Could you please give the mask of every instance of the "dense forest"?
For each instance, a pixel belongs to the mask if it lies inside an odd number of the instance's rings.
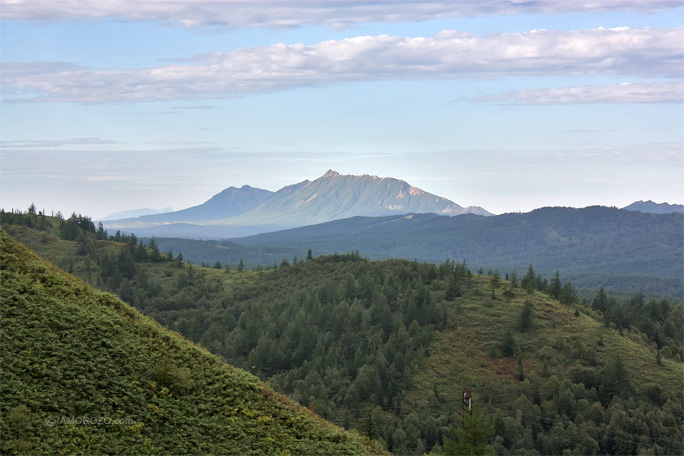
[[[557,272],[549,281],[529,266],[525,273],[473,270],[464,262],[445,261],[438,265],[404,260],[369,261],[356,252],[318,257],[310,251],[300,259],[285,260],[255,272],[240,265],[201,267],[183,261],[182,254],[161,253],[156,240],[145,244],[133,236],[111,235],[92,225],[87,217],[53,218],[31,212],[1,216],[9,232],[44,256],[96,286],[114,292],[143,313],[268,382],[274,388],[335,423],[376,439],[394,454],[438,453],[559,454],[568,451],[574,454],[678,454],[682,452],[683,305],[638,294],[620,300],[598,288],[590,300],[579,301],[574,286]],[[467,387],[474,392],[475,413],[462,418],[461,389]]]

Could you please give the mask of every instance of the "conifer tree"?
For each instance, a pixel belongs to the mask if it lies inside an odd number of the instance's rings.
[[[530,294],[534,293],[536,282],[536,276],[532,265],[530,265],[526,274],[521,281],[521,286]]]
[[[521,332],[525,332],[531,328],[532,324],[533,305],[531,301],[527,300],[524,305],[519,318],[519,328]]]
[[[485,455],[494,454],[493,448],[487,445],[494,434],[493,429],[482,420],[476,407],[473,407],[473,414],[464,416],[464,425],[457,431],[458,439],[458,443],[444,437],[444,454],[449,456],[456,455]]]
[[[559,277],[559,271],[556,271],[556,275],[555,276],[551,281],[550,285],[549,286],[549,295],[555,299],[559,299],[561,292],[562,286],[561,281]]]

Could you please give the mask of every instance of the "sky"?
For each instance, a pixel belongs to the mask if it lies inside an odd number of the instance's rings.
[[[684,9],[680,0],[483,0],[419,1],[397,0],[109,0],[0,0],[0,208],[25,210],[31,203],[47,211],[78,212],[97,219],[121,210],[170,207],[176,210],[200,204],[226,187],[248,185],[275,191],[289,184],[318,178],[330,168],[342,174],[365,174],[397,178],[463,206],[478,205],[494,213],[527,211],[546,206],[625,206],[639,199],[684,204]]]

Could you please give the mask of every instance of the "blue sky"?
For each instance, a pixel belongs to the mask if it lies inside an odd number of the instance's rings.
[[[31,202],[43,209],[85,213],[97,218],[117,211],[144,207],[180,209],[203,202],[226,187],[246,184],[272,190],[335,170],[343,174],[370,174],[395,177],[464,206],[477,204],[493,212],[527,211],[544,206],[626,205],[638,199],[684,203],[684,15],[680,1],[605,0],[601,2],[561,1],[512,2],[500,0],[422,1],[225,0],[65,2],[0,0],[0,206],[26,209]]]

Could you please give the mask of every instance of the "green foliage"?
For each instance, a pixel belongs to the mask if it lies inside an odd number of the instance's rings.
[[[523,308],[520,314],[519,321],[519,329],[521,332],[525,332],[532,328],[533,320],[533,305],[531,300],[526,300]]]
[[[515,356],[515,350],[517,343],[513,333],[509,328],[504,334],[502,343],[501,350],[503,356]]]
[[[230,366],[209,353],[140,314],[111,295],[98,292],[44,262],[0,231],[2,254],[2,277],[0,345],[3,370],[0,433],[3,437],[0,446],[1,454],[85,453],[90,454],[266,454],[358,454],[379,452],[362,442],[360,438],[328,423],[262,384],[253,376]]]
[[[488,445],[494,434],[492,427],[482,420],[476,408],[472,415],[466,414],[463,421],[463,426],[458,429],[458,439],[457,443],[445,437],[444,446],[444,454],[448,456],[463,455],[494,455],[493,448]]]

